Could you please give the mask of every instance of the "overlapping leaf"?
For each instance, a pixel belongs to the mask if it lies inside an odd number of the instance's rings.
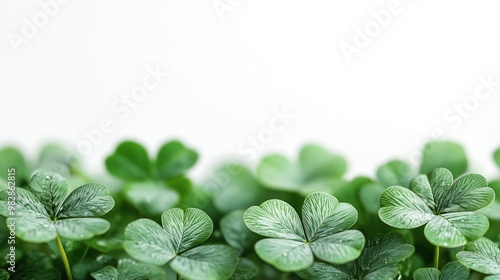
[[[364,245],[364,236],[358,230],[348,230],[357,221],[357,212],[351,205],[339,202],[334,196],[321,192],[315,192],[306,197],[302,210],[302,221],[290,205],[280,200],[269,200],[258,206],[253,206],[245,211],[244,220],[248,228],[254,232],[269,238],[258,241],[255,245],[255,249],[260,258],[283,271],[295,271],[302,270],[312,265],[315,256],[320,259],[332,263],[344,263],[354,260],[359,256]]]
[[[111,210],[115,202],[104,185],[94,183],[81,186],[76,189],[66,197],[68,190],[68,182],[58,174],[53,172],[41,172],[34,175],[30,182],[30,190],[19,188],[17,190],[16,210],[17,218],[16,223],[18,236],[22,239],[32,242],[47,242],[54,239],[57,233],[62,237],[72,240],[84,240],[103,233],[109,229],[110,225],[106,220],[94,217],[102,216]],[[8,196],[4,190],[0,195],[0,215],[9,216],[8,210]]]
[[[140,219],[129,224],[125,230],[126,240],[123,245],[126,252],[133,258],[139,261],[155,265],[164,265],[168,262],[172,269],[187,279],[228,279],[234,272],[238,262],[237,251],[226,245],[212,245],[198,246],[212,234],[213,224],[209,216],[201,210],[192,208],[184,210],[177,208],[166,210],[161,216],[162,226],[149,219]]]
[[[399,186],[388,187],[381,196],[380,203],[382,207],[379,211],[379,215],[382,221],[391,226],[403,229],[412,229],[426,224],[424,232],[427,239],[434,245],[451,248],[461,246],[484,235],[489,226],[489,222],[485,216],[475,211],[488,206],[493,200],[495,195],[493,190],[488,185],[483,176],[472,174],[461,177],[454,182],[451,172],[443,168],[437,168],[428,174],[415,177],[411,182],[409,189]]]
[[[326,150],[316,145],[305,145],[300,152],[298,163],[293,163],[283,156],[279,155],[271,155],[266,157],[260,162],[257,172],[257,176],[260,182],[271,189],[299,192],[303,189],[307,189],[310,192],[317,190],[328,188],[332,188],[340,183],[338,179],[347,171],[347,164],[345,159]]]
[[[132,260],[128,259],[122,259],[118,261],[118,267],[116,268],[112,266],[107,266],[95,272],[91,273],[92,277],[97,280],[121,280],[138,279],[161,280],[168,280],[173,279],[168,277],[165,271],[158,267],[153,265],[144,264],[138,263]]]
[[[466,266],[473,270],[486,274],[491,274],[500,276],[500,250],[497,244],[492,241],[484,237],[468,243],[464,247],[464,251],[457,253],[457,259]]]
[[[441,271],[435,268],[422,268],[415,270],[413,275],[413,279],[418,280],[465,280],[469,279],[469,269],[460,263],[455,261],[448,263],[442,267]]]
[[[308,268],[297,273],[302,277],[306,279],[316,280],[329,279],[342,279],[346,280],[351,279],[371,280],[386,279],[394,279],[400,272],[399,263],[408,258],[412,255],[415,249],[412,245],[406,243],[406,239],[400,234],[394,233],[376,235],[368,239],[367,243],[358,259],[344,264],[330,264],[323,262],[316,262]]]

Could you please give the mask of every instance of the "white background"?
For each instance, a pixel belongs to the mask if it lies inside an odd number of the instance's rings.
[[[399,12],[348,62],[341,49],[342,42],[353,45],[357,27],[363,29],[374,19],[372,13],[387,9],[389,1],[280,1],[250,0],[232,1],[233,7],[221,16],[214,7],[213,0],[193,1],[170,0],[152,1],[70,1],[66,4],[58,4],[45,25],[39,27],[33,36],[16,47],[11,42],[13,34],[21,36],[27,20],[33,22],[33,17],[43,11],[41,4],[50,1],[2,0],[0,4],[0,111],[0,145],[15,144],[34,157],[40,146],[48,140],[58,140],[74,148],[86,138],[82,132],[98,128],[100,120],[111,119],[114,131],[104,134],[85,160],[93,170],[101,170],[104,157],[112,152],[117,143],[125,139],[133,139],[145,143],[152,154],[165,140],[177,138],[199,151],[201,155],[195,174],[210,172],[212,165],[234,156],[255,165],[256,161],[237,149],[250,136],[256,135],[267,127],[274,115],[273,110],[285,107],[296,118],[258,152],[258,157],[273,152],[283,152],[293,158],[304,143],[315,142],[348,157],[351,174],[372,174],[378,164],[396,156],[405,160],[439,129],[445,132],[446,138],[461,142],[472,159],[472,170],[493,176],[498,174],[491,159],[491,152],[500,145],[500,86],[488,97],[474,105],[468,116],[454,121],[446,120],[443,115],[455,105],[473,99],[475,88],[481,85],[478,77],[491,77],[500,83],[500,1],[401,1]],[[144,68],[157,66],[169,72],[169,76],[125,117],[121,119],[112,108],[121,95],[130,95],[132,88],[140,84],[147,73]]]

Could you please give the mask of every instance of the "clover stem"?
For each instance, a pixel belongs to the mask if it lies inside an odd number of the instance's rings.
[[[56,236],[56,240],[61,256],[62,262],[63,260],[64,265],[67,275],[68,280],[73,280],[73,279],[70,267],[69,262],[60,238],[58,234]]]
[[[437,270],[439,266],[439,257],[440,253],[439,250],[439,246],[437,246],[435,247],[434,262],[434,266]]]

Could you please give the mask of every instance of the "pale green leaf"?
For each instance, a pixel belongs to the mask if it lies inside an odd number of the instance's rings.
[[[304,175],[305,180],[315,179],[321,177],[340,177],[346,172],[347,168],[347,164],[346,160],[342,157],[331,153],[325,149],[316,145],[309,144],[304,146],[301,150],[299,155],[300,163],[301,168]]]
[[[381,205],[382,207],[379,211],[379,216],[383,222],[393,227],[404,229],[409,229],[418,227],[430,221],[435,216],[422,199],[410,190],[399,186],[394,186],[386,189],[381,197]]]
[[[423,150],[423,156],[422,161],[420,167],[420,173],[427,173],[439,167],[443,167],[449,169],[453,175],[456,177],[462,174],[467,170],[468,164],[467,156],[463,147],[456,143],[448,141],[434,141],[426,144]]]
[[[163,227],[171,241],[176,253],[181,253],[200,244],[210,236],[213,230],[213,223],[209,216],[202,210],[194,208],[189,208],[185,210],[178,208],[173,208],[164,212],[161,217]]]
[[[171,268],[185,279],[198,280],[211,280],[228,279],[235,272],[238,262],[238,256],[236,250],[226,245],[205,245],[203,246],[199,246],[189,250],[174,258],[170,263]]]
[[[244,214],[244,220],[247,227],[255,233],[268,237],[281,238],[301,241],[305,241],[306,239],[300,218],[294,209],[290,205],[283,201],[275,199],[271,199],[266,201],[259,206],[253,206],[246,210]]]
[[[301,242],[291,240],[277,239],[265,239],[258,241],[255,245],[255,249],[257,254],[261,259],[274,266],[278,269],[285,272],[302,270],[312,265],[314,259],[313,254],[308,244]]]
[[[399,160],[391,160],[378,168],[376,174],[377,174],[377,178],[381,185],[385,187],[394,186],[402,186],[407,187],[414,174],[412,169],[410,165],[403,161]]]
[[[153,280],[167,280],[169,279],[166,273],[159,267],[151,265],[136,262],[129,259],[122,259],[118,261],[117,269],[111,266],[108,266],[95,272],[91,274],[94,279],[99,280],[140,280],[144,279]]]
[[[243,253],[247,249],[251,247],[256,241],[258,237],[246,227],[243,220],[244,214],[244,210],[238,210],[232,212],[221,218],[220,223],[220,229],[223,236],[227,243],[234,248],[240,253]]]
[[[341,232],[330,234],[321,238],[317,239],[310,244],[311,249],[316,257],[324,261],[334,264],[340,264],[355,260],[359,257],[365,244],[365,239],[362,233],[356,230],[347,230]]]
[[[164,229],[154,221],[147,219],[139,219],[129,224],[125,230],[125,236],[126,240],[123,245],[124,249],[130,256],[136,260],[155,265],[163,265],[175,257],[176,253],[172,244]]]
[[[489,223],[487,219],[484,215],[474,212],[459,212],[455,213],[449,213],[437,216],[434,217],[425,227],[424,232],[427,239],[434,245],[449,248],[465,245],[469,241],[474,240],[485,234],[489,226]]]
[[[101,184],[91,183],[79,187],[69,194],[57,214],[57,219],[66,218],[93,217],[101,216],[109,212],[114,206],[114,199],[109,195],[109,191],[107,187]]]
[[[414,271],[413,278],[416,280],[465,280],[469,279],[469,269],[460,263],[455,261],[453,261],[448,263],[442,267],[441,271],[435,268],[421,268]]]
[[[103,219],[99,218],[69,218],[67,219],[57,220],[55,223],[58,234],[62,237],[72,240],[85,240],[104,233],[109,230],[110,226],[109,222]]]
[[[160,183],[156,183],[147,181],[142,182],[133,182],[126,186],[125,193],[126,198],[143,214],[152,216],[159,215],[178,204],[180,197],[177,191],[171,189]]]
[[[483,237],[474,241],[467,243],[464,248],[465,251],[459,252],[456,256],[458,260],[466,266],[473,270],[486,274],[500,274],[500,250],[497,244],[488,239]]]
[[[499,148],[494,152],[493,157],[494,161],[499,168],[500,166],[500,148]]]
[[[300,184],[303,179],[300,169],[296,164],[291,163],[288,159],[283,156],[279,155],[271,155],[263,158],[259,164],[257,170],[257,176],[262,183],[270,188],[287,191],[294,191],[299,188]]]
[[[305,198],[302,210],[303,222],[306,235],[309,242],[323,238],[344,230],[348,229],[354,225],[357,220],[358,214],[355,208],[346,203],[339,203],[337,199],[333,196],[323,192],[317,192],[309,195]]]

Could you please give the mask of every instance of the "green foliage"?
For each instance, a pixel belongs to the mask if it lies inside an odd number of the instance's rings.
[[[257,172],[257,177],[262,184],[272,189],[296,192],[305,192],[309,193],[316,190],[322,189],[325,184],[328,187],[333,187],[339,183],[339,179],[347,171],[347,163],[341,156],[333,154],[318,146],[314,145],[307,145],[302,148],[299,155],[299,162],[293,163],[283,156],[279,155],[271,155],[263,158],[258,167]]]
[[[394,279],[400,272],[400,263],[412,255],[415,249],[412,245],[406,244],[406,239],[400,234],[392,233],[386,234],[378,234],[368,239],[367,243],[358,259],[344,264],[333,265],[323,262],[316,262],[306,270],[299,272],[299,275],[307,279],[358,279],[362,280],[377,279]]]
[[[493,157],[494,161],[499,168],[500,166],[500,148],[499,148],[494,152]]]
[[[68,195],[68,184],[66,179],[53,172],[40,172],[31,177],[29,189],[18,188],[15,208],[17,236],[25,241],[42,243],[55,239],[56,235],[73,240],[84,240],[103,233],[109,229],[110,225],[106,220],[99,218],[94,218],[105,214],[113,208],[115,202],[104,185],[93,183],[81,186]],[[6,217],[10,217],[9,204],[8,206],[9,197],[6,189],[0,195],[0,214]]]
[[[420,167],[420,173],[426,174],[439,167],[446,168],[450,170],[454,177],[457,177],[463,174],[468,168],[468,160],[464,148],[458,143],[447,141],[436,141],[427,143],[424,148],[422,161]]]
[[[488,181],[478,174],[465,174],[468,163],[464,149],[456,143],[442,141],[425,144],[421,165],[397,160],[384,161],[375,171],[375,176],[344,177],[348,165],[343,158],[316,145],[305,145],[295,162],[277,154],[264,157],[255,170],[233,162],[224,163],[199,182],[188,177],[189,170],[197,161],[199,154],[179,141],[170,141],[159,147],[156,157],[151,157],[141,144],[125,140],[106,160],[107,173],[89,177],[83,170],[83,163],[61,145],[47,143],[36,156],[22,154],[20,149],[5,147],[0,149],[0,279],[182,279],[230,279],[235,280],[270,279],[413,279],[417,280],[438,279],[500,280],[500,176]],[[11,248],[7,242],[13,233],[8,225],[13,221],[9,201],[16,194],[15,274],[8,271]],[[16,167],[16,190],[7,187],[6,169]],[[499,163],[500,149],[493,154],[494,163]],[[106,186],[91,181],[104,182]]]
[[[198,246],[210,236],[213,230],[213,223],[209,216],[201,210],[191,208],[184,210],[177,208],[166,210],[161,216],[162,226],[149,219],[140,219],[129,224],[125,231],[124,249],[132,258],[145,263],[161,266],[167,264],[176,272],[184,277],[191,279],[228,279],[234,272],[238,262],[237,251],[226,245],[208,245]]]
[[[426,224],[424,232],[429,242],[437,246],[451,248],[461,246],[484,235],[488,229],[489,223],[485,216],[475,211],[488,206],[493,200],[495,195],[493,190],[488,186],[484,177],[476,174],[466,175],[453,182],[453,176],[449,170],[442,168],[438,168],[426,175],[419,175],[411,181],[409,189],[399,186],[388,187],[382,195],[380,203],[382,207],[379,211],[380,220],[395,228],[408,229],[416,228]]]
[[[460,263],[455,261],[446,264],[440,271],[435,268],[422,268],[418,269],[414,272],[413,276],[415,280],[465,280],[469,279],[469,269]]]
[[[156,266],[145,264],[141,264],[129,259],[122,259],[118,261],[118,267],[116,268],[112,266],[107,266],[95,272],[91,273],[92,277],[97,280],[118,280],[139,279],[162,280],[167,280],[169,279],[165,271],[160,268]]]
[[[337,264],[348,262],[357,258],[363,249],[365,240],[363,234],[356,230],[347,230],[355,224],[358,215],[356,210],[348,203],[339,203],[334,196],[321,192],[315,192],[306,197],[302,209],[302,222],[294,209],[288,204],[280,200],[269,200],[258,206],[252,206],[244,213],[244,221],[248,228],[254,232],[263,236],[270,237],[259,241],[255,244],[255,249],[260,258],[283,271],[299,271],[311,266],[315,257],[321,260]]]
[[[500,276],[500,250],[497,244],[486,238],[481,238],[474,241],[470,242],[464,247],[464,251],[457,253],[457,259],[466,266],[473,270],[486,274],[491,274]]]

